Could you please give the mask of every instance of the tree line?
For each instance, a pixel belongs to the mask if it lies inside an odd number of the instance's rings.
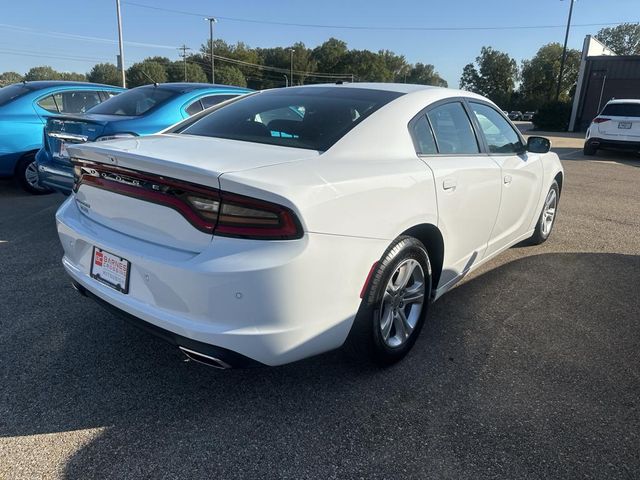
[[[388,50],[373,51],[349,49],[346,42],[335,38],[331,38],[316,48],[308,48],[300,41],[288,47],[252,48],[242,42],[231,44],[219,39],[214,41],[215,83],[243,86],[256,89],[313,83],[325,83],[341,79],[347,81],[395,82],[433,85],[446,87],[447,83],[430,63],[408,63],[405,57]],[[459,87],[485,95],[504,109],[533,110],[544,104],[554,100],[562,55],[562,46],[557,43],[550,43],[541,47],[533,58],[522,61],[520,65],[506,53],[484,46],[475,60],[464,67]],[[155,82],[211,82],[211,46],[208,40],[197,52],[175,62],[163,56],[149,57],[129,67],[126,72],[128,88]],[[94,66],[88,74],[58,72],[47,66],[33,67],[24,76],[12,71],[0,74],[0,85],[18,82],[49,79],[80,80],[116,85],[120,85],[120,73],[113,63],[101,63]],[[623,55],[640,54],[640,24],[626,24],[602,29],[596,34],[597,38],[617,53]],[[568,103],[573,95],[580,62],[580,51],[568,48],[560,93],[560,101]],[[292,59],[294,71],[293,78],[289,78]]]
[[[381,82],[401,82],[434,85],[446,87],[447,83],[438,73],[433,65],[420,63],[409,64],[404,56],[387,50],[376,51],[349,49],[346,42],[335,38],[331,38],[315,49],[306,47],[304,43],[298,42],[289,47],[261,48],[252,48],[242,42],[231,44],[219,39],[214,41],[213,49],[215,56],[215,83],[233,85],[257,89],[345,80]],[[160,56],[149,57],[131,66],[126,70],[127,86],[134,87],[153,82],[211,82],[210,60],[211,44],[207,42],[200,47],[198,52],[176,61]],[[121,85],[120,74],[116,65],[109,63],[96,64],[87,74],[55,72],[50,66],[34,67],[23,76],[15,72],[0,73],[0,85],[24,80],[28,81],[50,79],[79,80],[116,85]],[[294,75],[289,76],[293,56]]]

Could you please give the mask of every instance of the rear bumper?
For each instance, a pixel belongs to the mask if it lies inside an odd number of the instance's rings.
[[[144,241],[117,232],[91,220],[78,210],[73,194],[56,213],[58,231],[64,251],[63,266],[74,281],[90,294],[118,310],[145,323],[172,343],[189,348],[189,342],[196,342],[190,349],[218,358],[236,355],[270,366],[284,364],[340,347],[346,339],[360,304],[360,291],[372,264],[379,259],[387,245],[387,241],[307,233],[302,239],[287,241],[261,241],[214,237],[211,245],[201,252],[186,252]],[[129,293],[123,294],[93,279],[89,273],[94,245],[131,261]],[[243,362],[235,358],[225,362],[233,366]]]
[[[73,186],[73,167],[69,164],[55,161],[46,150],[42,149],[36,154],[36,162],[38,170],[39,181],[40,185],[53,189],[67,195],[71,193]]]
[[[596,148],[607,149],[626,150],[631,151],[640,151],[640,140],[635,141],[621,140],[604,139],[602,138],[594,137],[590,138],[586,141],[586,145]]]

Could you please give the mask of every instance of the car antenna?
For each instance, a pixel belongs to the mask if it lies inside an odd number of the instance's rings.
[[[153,83],[154,87],[157,87],[158,85],[158,83],[152,78],[143,70],[141,70],[141,71],[145,77],[151,81]]]

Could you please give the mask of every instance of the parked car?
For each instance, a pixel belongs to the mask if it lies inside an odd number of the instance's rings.
[[[284,364],[348,344],[351,350],[385,364],[397,361],[411,349],[427,316],[429,303],[453,287],[460,279],[509,247],[524,240],[543,243],[552,231],[563,181],[563,169],[547,138],[530,137],[528,143],[490,100],[469,92],[417,85],[358,83],[268,90],[241,99],[215,111],[184,122],[160,135],[68,146],[74,166],[74,192],[56,213],[58,231],[64,251],[63,264],[77,289],[179,346],[190,358],[219,367]]]
[[[598,116],[592,122],[587,131],[583,151],[585,155],[595,155],[598,149],[616,149],[640,152],[640,99],[618,99],[609,101]]]
[[[533,118],[536,112],[532,111],[526,111],[522,116],[522,120],[527,121],[532,121]]]
[[[67,146],[77,143],[107,140],[145,135],[156,133],[192,115],[225,101],[247,93],[252,90],[232,86],[192,83],[168,83],[143,86],[132,89],[115,98],[100,105],[83,115],[50,116],[45,127],[45,144],[36,157],[40,185],[69,195],[73,185],[73,168],[67,153]]]
[[[35,81],[13,84],[0,89],[0,176],[5,177],[14,176],[25,189],[32,193],[47,193],[48,189],[40,187],[34,161],[36,152],[42,147],[43,137],[42,130],[47,117],[64,113],[81,113],[121,92],[122,88],[106,85],[79,82],[59,81]]]
[[[513,121],[521,121],[523,118],[523,113],[520,111],[511,111],[508,115],[509,118]]]

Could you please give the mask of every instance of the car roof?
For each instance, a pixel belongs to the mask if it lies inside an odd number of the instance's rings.
[[[629,103],[636,104],[640,104],[640,99],[613,99],[606,103],[609,104],[620,104]]]
[[[339,83],[329,83],[310,85],[305,85],[305,87],[327,87],[334,86],[342,88],[355,88],[376,90],[389,91],[401,93],[410,93],[423,90],[436,89],[440,89],[444,87],[440,87],[416,84],[393,83],[371,82],[352,82],[354,83],[346,82],[342,83],[338,82]]]
[[[69,87],[93,87],[97,86],[102,87],[118,89],[122,87],[110,85],[95,83],[75,81],[51,80],[47,80],[45,81],[31,81],[21,82],[24,86],[32,90],[39,90],[47,88],[58,87],[62,86]]]
[[[234,86],[217,84],[203,83],[176,82],[174,83],[158,83],[156,86],[166,90],[173,90],[185,93],[197,90],[207,89],[251,91],[250,89]],[[148,84],[136,88],[147,87],[153,87],[155,84]]]

